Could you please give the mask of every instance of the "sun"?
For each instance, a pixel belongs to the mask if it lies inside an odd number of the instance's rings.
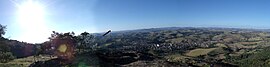
[[[28,0],[26,1],[20,5],[18,7],[18,12],[19,22],[21,22],[26,25],[32,24],[36,25],[34,24],[39,24],[43,21],[45,12],[43,6],[41,5],[37,2],[35,2],[31,0]]]
[[[20,27],[22,33],[21,34],[20,40],[22,40],[28,42],[42,42],[40,41],[44,40],[44,36],[48,35],[43,33],[45,32],[49,32],[47,31],[47,27],[45,23],[46,22],[45,19],[45,10],[44,6],[39,3],[38,1],[30,0],[26,0],[21,3],[18,3],[17,5],[18,9],[17,16],[18,19],[17,20],[18,24]],[[45,39],[47,39],[46,37]]]

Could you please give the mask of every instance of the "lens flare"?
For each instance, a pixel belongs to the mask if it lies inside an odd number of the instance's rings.
[[[58,51],[64,53],[66,52],[67,48],[68,48],[66,44],[63,44],[59,46]]]
[[[74,59],[75,50],[74,52],[75,46],[74,48],[75,44],[74,40],[70,37],[60,38],[62,37],[57,37],[51,40],[51,47],[53,47],[56,49],[52,49],[53,53],[53,55],[54,55],[61,59],[65,60],[67,61],[61,61],[61,63],[66,64],[71,63]]]

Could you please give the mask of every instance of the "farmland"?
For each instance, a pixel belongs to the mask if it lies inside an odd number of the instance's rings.
[[[80,66],[141,66],[148,66],[152,67],[161,66],[212,66],[216,67],[225,66],[239,66],[243,67],[250,66],[250,64],[268,66],[269,61],[268,53],[269,55],[270,38],[268,30],[252,29],[219,28],[211,28],[173,27],[167,28],[161,28],[145,29],[122,31],[116,31],[109,34],[105,36],[102,36],[102,33],[89,33],[85,32],[79,35],[73,35],[70,33],[65,33],[55,35],[64,37],[67,36],[74,38],[75,42],[74,57],[70,63],[63,66],[69,66],[73,67]],[[5,59],[0,65],[3,66],[17,66],[42,65],[42,63],[49,63],[49,65],[57,65],[53,61],[60,59],[56,59],[62,56],[60,56],[51,58],[50,56],[54,56],[48,51],[48,44],[50,45],[50,41],[39,44],[29,44],[21,42],[14,40],[5,39],[1,40],[6,42],[6,44],[10,45],[9,50],[8,49],[3,57],[8,57],[11,59]],[[34,48],[28,51],[33,53],[31,54],[20,54],[20,51],[13,51],[16,50],[22,50],[26,46]],[[61,52],[65,52],[70,47],[66,46],[62,46],[63,49],[58,48],[57,50],[61,50]],[[34,61],[36,57],[37,61]],[[35,58],[32,56],[36,56]],[[43,47],[39,48],[36,47]]]

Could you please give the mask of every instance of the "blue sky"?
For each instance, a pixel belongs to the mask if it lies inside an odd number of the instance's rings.
[[[18,24],[17,17],[18,8],[11,1],[7,0],[0,0],[0,24],[7,25],[8,27],[6,37],[23,41],[30,42],[36,38],[26,38],[32,35],[27,33],[37,34],[41,34],[44,32],[49,32],[43,35],[36,35],[32,37],[41,38],[37,41],[32,42],[42,42],[48,37],[52,30],[62,32],[66,32],[73,31],[78,34],[85,31],[90,32],[102,32],[106,31],[110,29],[113,31],[125,30],[140,29],[146,28],[169,27],[222,27],[245,28],[257,28],[270,29],[270,0],[35,0],[44,6],[44,10],[46,13],[43,18],[44,22],[43,23],[47,30],[37,32],[29,32],[25,33],[25,29]],[[23,1],[13,0],[16,2],[20,3]],[[24,33],[24,35],[21,34]]]

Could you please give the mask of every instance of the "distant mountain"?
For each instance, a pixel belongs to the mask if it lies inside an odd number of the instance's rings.
[[[109,34],[113,35],[116,34],[133,33],[136,33],[141,32],[139,33],[148,32],[154,32],[166,30],[166,31],[173,30],[184,30],[191,29],[189,30],[197,29],[212,30],[223,30],[238,31],[240,30],[245,31],[257,31],[270,32],[270,29],[256,29],[242,28],[229,28],[215,27],[163,27],[161,28],[155,28],[141,29],[129,30],[115,31],[111,30],[113,31]],[[101,32],[103,33],[92,33],[95,35],[100,36],[106,32]]]

